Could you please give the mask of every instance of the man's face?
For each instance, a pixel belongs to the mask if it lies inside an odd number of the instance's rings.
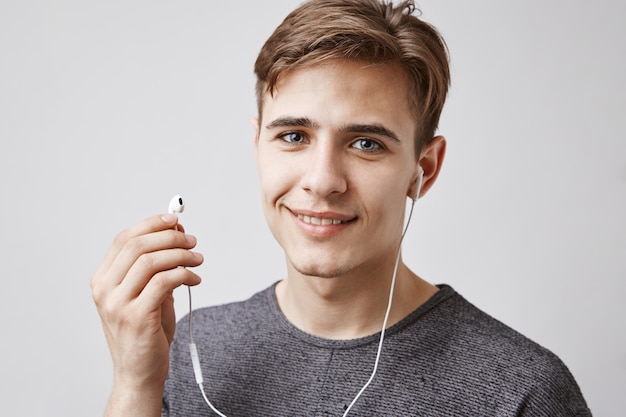
[[[418,167],[414,142],[417,126],[408,101],[409,86],[401,69],[392,65],[370,65],[349,61],[334,61],[325,64],[296,70],[281,75],[274,96],[266,95],[255,142],[264,211],[271,231],[286,253],[289,272],[322,277],[334,277],[349,273],[374,275],[383,266],[393,265],[402,230],[407,195],[414,193]]]

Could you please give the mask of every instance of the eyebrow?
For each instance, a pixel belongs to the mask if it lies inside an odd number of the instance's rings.
[[[309,128],[319,128],[319,124],[315,123],[310,119],[306,117],[281,117],[274,120],[265,127],[268,129],[273,129],[277,128],[295,126],[299,126]]]
[[[362,133],[373,134],[381,136],[385,136],[396,141],[401,141],[398,137],[394,132],[380,124],[351,124],[345,126],[341,128],[341,131],[351,133]]]
[[[372,123],[374,124],[349,124],[341,127],[339,131],[347,133],[360,133],[373,134],[387,137],[395,141],[401,141],[394,132],[380,124]],[[266,126],[267,129],[273,129],[277,128],[299,126],[307,128],[318,128],[321,126],[309,118],[305,117],[281,117],[274,120],[267,125]]]

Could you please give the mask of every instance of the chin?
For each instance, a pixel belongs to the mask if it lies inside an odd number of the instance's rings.
[[[316,264],[306,265],[290,262],[293,269],[294,269],[300,274],[306,276],[324,278],[335,278],[339,276],[343,275],[348,272],[351,268],[347,265],[343,266],[335,265],[324,265]]]

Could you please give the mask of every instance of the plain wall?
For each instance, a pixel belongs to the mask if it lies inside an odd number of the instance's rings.
[[[248,120],[256,114],[252,65],[263,40],[299,1],[126,1],[0,1],[0,250],[2,273],[0,368],[0,407],[3,415],[81,416],[102,414],[112,381],[110,359],[88,284],[115,234],[145,217],[164,211],[172,194],[183,193],[188,207],[181,220],[196,237],[207,261],[198,269],[205,282],[193,290],[195,308],[245,298],[285,276],[283,253],[270,235],[262,215],[252,147],[253,128]],[[404,248],[404,259],[419,274],[433,283],[449,283],[477,306],[555,352],[569,366],[596,416],[619,416],[626,387],[626,225],[626,144],[624,114],[626,109],[625,6],[619,1],[420,1],[424,19],[439,27],[450,47],[453,76],[452,87],[439,130],[450,142],[441,178],[425,198],[420,200]],[[185,293],[177,291],[177,311],[182,315],[187,307]]]

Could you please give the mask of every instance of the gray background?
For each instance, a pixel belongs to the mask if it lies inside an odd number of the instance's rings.
[[[77,416],[101,415],[111,383],[111,365],[88,283],[116,232],[150,215],[164,211],[172,194],[184,194],[188,207],[182,221],[197,237],[207,261],[199,270],[205,282],[193,291],[195,307],[245,298],[284,276],[283,254],[269,234],[262,215],[252,149],[253,129],[248,120],[255,115],[252,66],[260,45],[298,0],[218,2],[202,1],[57,1],[0,1],[0,216],[1,296],[0,392],[2,415]],[[449,283],[481,308],[557,353],[569,365],[596,416],[619,416],[626,387],[626,309],[624,305],[626,258],[626,143],[624,123],[626,84],[624,5],[617,1],[462,1],[422,0],[423,18],[436,24],[448,42],[452,55],[453,85],[440,130],[449,139],[449,151],[440,181],[419,204],[404,247],[406,262],[429,281]],[[182,315],[187,306],[184,292],[177,291],[177,311]]]

